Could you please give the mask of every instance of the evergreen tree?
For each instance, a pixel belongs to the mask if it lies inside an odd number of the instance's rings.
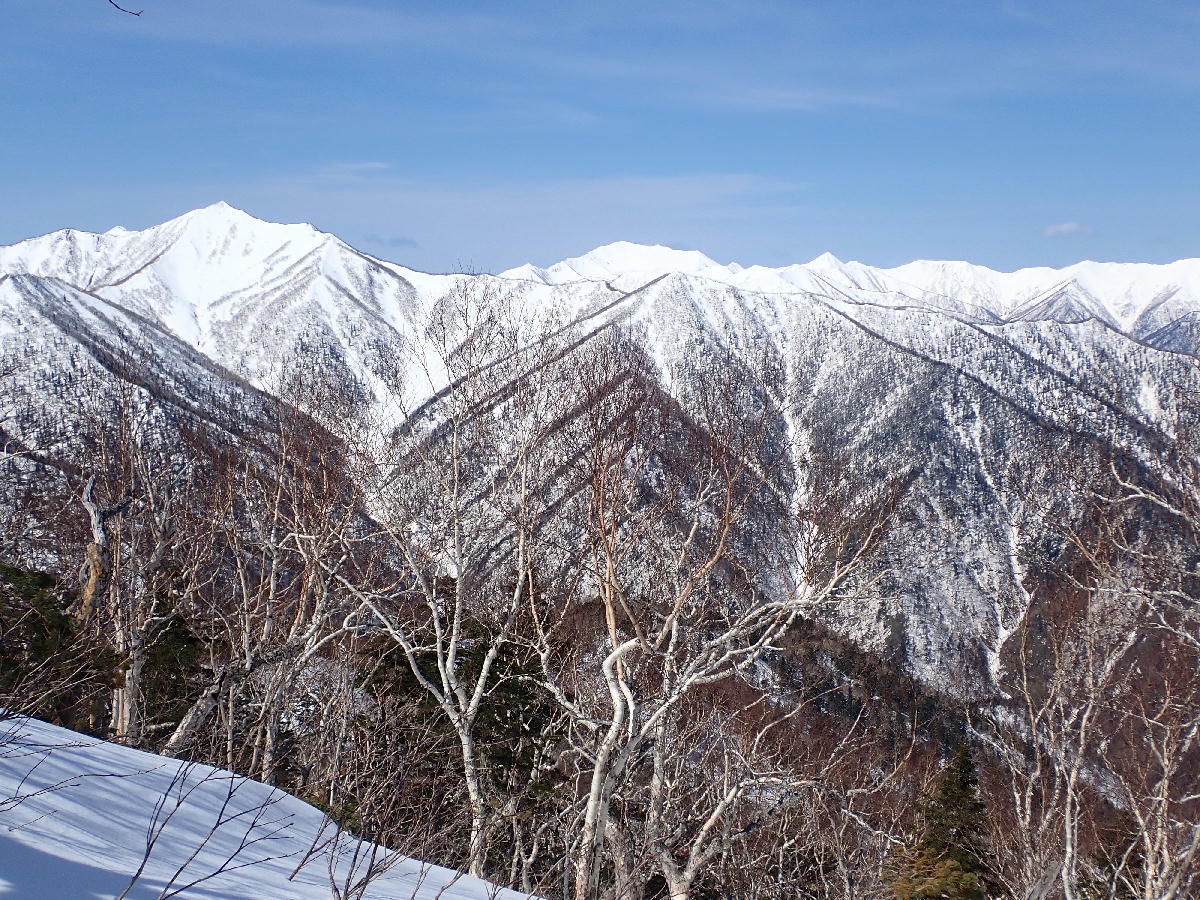
[[[925,808],[923,836],[905,856],[892,887],[899,900],[985,900],[994,896],[984,840],[984,806],[979,797],[977,774],[969,749],[962,744],[939,780],[936,793]]]

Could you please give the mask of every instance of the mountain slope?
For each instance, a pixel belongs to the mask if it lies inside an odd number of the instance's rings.
[[[142,404],[178,424],[201,425],[247,439],[270,427],[274,416],[270,399],[221,365],[158,324],[123,305],[79,289],[55,277],[22,274],[0,275],[0,351],[4,361],[4,390],[0,392],[0,419],[7,434],[29,447],[72,441],[74,427],[85,416],[101,422],[122,404]],[[117,390],[120,384],[134,392]]]
[[[789,444],[789,463],[770,475],[789,505],[837,488],[848,508],[868,506],[890,490],[902,491],[895,523],[876,555],[887,576],[853,605],[819,612],[865,647],[896,657],[927,682],[954,694],[981,694],[997,689],[1005,641],[1032,602],[1029,589],[1055,525],[1030,497],[1063,494],[1064,509],[1082,517],[1085,503],[1062,478],[1064,471],[1115,458],[1154,479],[1189,385],[1200,310],[1200,259],[1160,266],[1094,263],[1002,273],[960,262],[917,262],[885,271],[824,255],[808,263],[776,269],[719,265],[701,253],[618,243],[543,269],[527,265],[496,276],[424,275],[368,256],[308,225],[273,225],[219,203],[142,232],[59,233],[0,249],[0,355],[21,359],[28,376],[8,398],[31,421],[55,394],[58,374],[86,363],[91,384],[145,381],[166,408],[218,420],[227,431],[270,427],[260,391],[276,391],[296,365],[365,399],[424,416],[450,377],[445,365],[464,348],[513,341],[514,353],[547,333],[563,336],[565,369],[601,336],[621,331],[645,343],[658,385],[686,417],[706,387],[736,371],[773,374],[757,390],[778,410],[769,432]],[[484,373],[492,397],[504,397],[537,371],[499,364]],[[767,542],[786,538],[766,513],[756,527]],[[763,407],[752,390],[742,400],[746,416]],[[123,354],[129,366],[105,366],[102,360]],[[482,315],[446,325],[469,307]]]

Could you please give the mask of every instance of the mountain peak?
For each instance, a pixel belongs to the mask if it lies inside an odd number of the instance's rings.
[[[237,230],[248,239],[252,236],[260,236],[267,241],[300,239],[305,240],[312,236],[330,237],[310,223],[280,223],[260,218],[225,201],[219,201],[209,205],[194,209],[159,225],[146,230],[146,234],[154,233],[160,229],[166,229],[168,233],[175,232],[182,228],[193,234],[223,235]]]
[[[222,201],[186,213],[161,225],[136,234],[154,235],[192,247],[198,256],[208,258],[210,262],[232,252],[241,265],[251,259],[260,259],[283,247],[303,253],[331,240],[331,236],[319,230],[309,223],[278,223],[260,218]]]
[[[724,268],[701,252],[693,250],[679,250],[659,244],[648,245],[625,241],[618,241],[597,247],[581,256],[565,259],[544,269],[529,264],[501,273],[502,277],[525,279],[532,278],[551,284],[560,284],[581,281],[611,281],[615,279],[627,282],[648,281],[663,275],[673,273],[695,274],[724,269],[726,275],[742,270],[736,263]]]
[[[206,206],[195,209],[180,216],[175,221],[202,221],[208,223],[219,223],[252,222],[267,225],[274,224],[258,218],[249,213],[222,200]]]
[[[805,265],[812,268],[839,268],[843,266],[843,261],[841,260],[831,252],[825,251]]]
[[[700,251],[690,250],[679,250],[659,244],[647,245],[624,241],[617,241],[594,249],[576,259],[600,265],[615,274],[632,271],[692,272],[719,265]]]

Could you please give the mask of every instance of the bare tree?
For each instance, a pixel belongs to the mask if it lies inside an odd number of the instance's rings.
[[[341,464],[341,446],[307,415],[281,405],[276,436],[265,452],[220,455],[206,513],[210,531],[199,540],[218,549],[209,577],[195,580],[187,603],[194,630],[208,637],[210,679],[163,747],[170,754],[183,752],[215,713],[221,718],[226,767],[243,767],[269,783],[276,781],[281,753],[281,729],[299,680],[324,652],[351,631],[356,603],[343,592],[337,578],[354,563],[343,550],[348,534],[360,526],[361,515]]]
[[[714,685],[771,678],[765,662],[800,614],[839,595],[885,526],[882,514],[853,535],[830,521],[813,522],[808,509],[785,508],[785,550],[773,558],[755,558],[751,540],[757,512],[781,508],[766,486],[766,468],[785,464],[768,434],[769,411],[756,416],[744,391],[752,385],[728,375],[716,380],[710,393],[680,402],[657,393],[646,356],[626,336],[601,345],[580,373],[579,482],[585,485],[575,517],[582,527],[581,575],[568,595],[535,594],[532,641],[540,660],[539,684],[555,699],[569,720],[570,762],[582,793],[578,833],[569,851],[572,868],[571,896],[583,900],[601,896],[603,871],[612,865],[615,897],[637,897],[636,838],[623,811],[638,791],[649,792],[649,840],[644,844],[674,898],[686,898],[705,865],[731,843],[730,823],[744,798],[783,782],[766,758],[756,759],[778,719],[765,722],[705,815],[687,850],[665,840],[672,779],[684,777],[679,763],[695,753],[686,718],[693,697]]]
[[[1186,897],[1200,837],[1198,798],[1200,699],[1191,683],[1200,655],[1195,635],[1195,584],[1187,562],[1197,547],[1196,465],[1187,429],[1182,428],[1157,468],[1118,458],[1062,467],[1075,498],[1082,498],[1082,511],[1065,511],[1042,498],[1063,548],[1018,633],[1009,700],[997,707],[985,732],[994,736],[993,747],[1005,762],[1005,816],[993,817],[1002,875],[1013,894],[1034,900],[1060,896],[1067,900],[1086,896],[1090,885],[1142,898]],[[1126,823],[1114,832],[1102,824],[1107,819]]]
[[[554,460],[547,451],[560,404],[554,388],[558,345],[546,324],[525,318],[494,286],[464,283],[436,304],[413,346],[412,369],[421,375],[413,395],[423,399],[400,410],[401,420],[393,425],[385,419],[362,432],[369,436],[357,456],[368,509],[379,527],[370,540],[382,540],[396,566],[393,580],[383,583],[339,577],[339,582],[361,601],[365,624],[383,629],[400,649],[416,682],[442,713],[459,743],[459,760],[470,816],[466,866],[471,875],[484,876],[492,833],[505,814],[478,735],[480,719],[516,645],[514,640],[532,590],[531,561],[550,505],[547,476]]]
[[[188,855],[177,865],[171,860],[175,868],[158,893],[156,900],[164,900],[183,895],[198,885],[230,872],[282,858],[283,854],[272,854],[267,849],[286,829],[291,818],[274,809],[284,795],[273,792],[260,801],[248,805],[242,801],[242,792],[249,781],[234,774],[183,762],[177,766],[168,785],[157,802],[147,823],[145,848],[139,865],[116,900],[125,900],[142,879],[160,841],[176,815],[200,802],[202,797],[216,787],[220,800],[208,831],[190,845]],[[205,850],[217,851],[215,864],[195,865]],[[232,843],[232,849],[217,846]],[[230,840],[236,834],[236,843]]]

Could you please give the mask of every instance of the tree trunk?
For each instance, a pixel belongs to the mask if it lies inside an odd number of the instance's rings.
[[[89,622],[92,618],[99,600],[107,592],[111,562],[107,547],[94,541],[86,545],[84,569],[86,573],[78,602],[76,606],[76,616],[82,624]]]
[[[141,685],[145,662],[145,653],[140,640],[134,639],[127,649],[128,655],[123,684],[113,690],[112,701],[112,730],[116,741],[132,746],[139,746],[142,738],[142,719],[141,714],[142,694]]]
[[[216,708],[226,682],[227,670],[222,669],[218,674],[215,680],[206,688],[188,711],[172,733],[161,752],[164,756],[175,757],[191,743],[196,733],[209,719]]]

